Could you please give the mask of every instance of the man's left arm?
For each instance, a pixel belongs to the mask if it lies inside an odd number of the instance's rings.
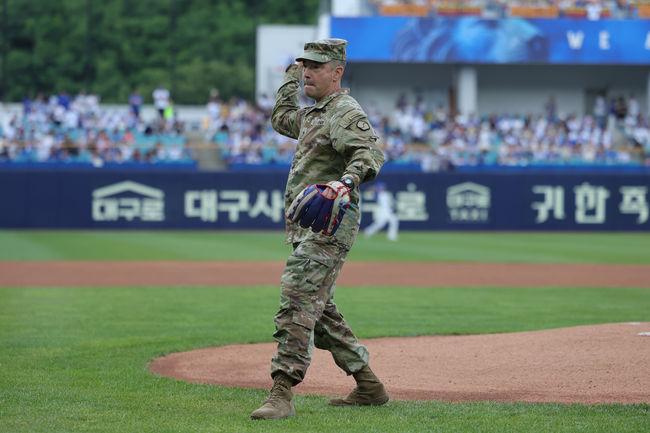
[[[332,128],[331,133],[335,150],[344,156],[346,167],[342,177],[348,177],[353,179],[356,187],[362,183],[373,180],[377,175],[385,159],[383,154],[379,147],[379,138],[367,118],[364,112],[360,110],[353,110],[340,117]]]

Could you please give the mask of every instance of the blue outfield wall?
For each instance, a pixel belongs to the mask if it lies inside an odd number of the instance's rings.
[[[167,172],[37,171],[0,171],[0,228],[8,228],[233,229],[283,229],[284,188],[287,173],[269,172]],[[516,172],[494,173],[412,173],[386,172],[377,179],[386,183],[396,205],[402,230],[649,230],[650,174],[620,173],[544,173]],[[376,201],[368,183],[362,186],[362,226],[369,224],[376,207]]]

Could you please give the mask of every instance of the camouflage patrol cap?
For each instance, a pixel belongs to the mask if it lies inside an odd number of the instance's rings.
[[[335,60],[346,61],[346,49],[347,41],[343,39],[329,38],[331,39],[323,39],[313,42],[309,42],[304,45],[304,54],[296,59],[297,61],[310,60],[321,63],[326,63]]]

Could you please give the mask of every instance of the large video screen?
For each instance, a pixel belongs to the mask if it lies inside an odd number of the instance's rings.
[[[348,40],[348,60],[364,62],[471,63],[584,64],[650,64],[650,20],[606,20],[592,21],[581,19],[528,19],[510,18],[494,20],[477,17],[449,18],[373,17],[349,18],[333,18],[331,22],[331,36]]]

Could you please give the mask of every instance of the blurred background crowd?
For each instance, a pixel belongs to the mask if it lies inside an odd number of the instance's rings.
[[[130,52],[115,41],[92,44],[92,29],[103,29],[102,35],[117,35],[138,45],[137,32],[126,24],[114,30],[110,16],[87,14],[86,47],[72,45],[60,53],[77,53],[87,60],[87,65],[66,58],[56,63],[48,46],[47,26],[63,31],[67,12],[65,5],[48,4],[45,11],[34,11],[34,31],[11,24],[6,30],[10,44],[7,61],[10,82],[2,82],[3,97],[15,100],[34,89],[60,88],[67,83],[92,82],[96,93],[82,91],[31,94],[23,99],[20,110],[0,110],[0,163],[4,166],[26,164],[108,167],[116,165],[173,165],[197,167],[199,147],[189,137],[199,137],[200,144],[217,149],[224,167],[265,167],[291,164],[296,142],[273,132],[269,121],[275,95],[263,94],[255,100],[252,81],[254,50],[247,50],[244,63],[240,50],[222,43],[226,36],[213,32],[195,32],[210,22],[200,4],[187,1],[175,11],[185,25],[171,28],[164,51],[170,65],[158,67],[159,59],[142,57]],[[492,115],[458,115],[448,106],[436,104],[415,93],[401,95],[390,110],[363,106],[381,140],[388,165],[431,171],[444,171],[466,166],[597,165],[622,165],[650,166],[650,135],[647,115],[633,94],[604,93],[597,98],[593,108],[577,115],[557,106],[553,94],[539,104],[538,112],[520,112],[510,107],[495,107]],[[650,16],[650,1],[618,0],[456,0],[367,0],[365,4],[375,14],[505,17],[565,17],[591,19],[623,18],[644,19]],[[278,20],[276,9],[259,2],[254,10],[246,10],[244,1],[233,2],[219,19],[240,20],[253,26],[266,20]],[[161,31],[159,22],[169,17],[169,11],[149,0],[131,10],[115,10],[115,15],[138,14],[142,32]],[[311,20],[319,2],[312,0],[302,7],[289,7],[291,1],[283,0],[284,9],[296,12],[285,21],[300,24]],[[252,28],[222,27],[233,41],[245,34],[248,46],[254,47]],[[9,13],[28,14],[32,3],[20,0]],[[199,48],[223,61],[203,61],[195,51]],[[218,82],[220,87],[205,95],[208,84]],[[102,69],[104,59],[110,59],[114,69]],[[169,74],[171,85],[155,85]],[[79,38],[67,38],[64,43],[79,44]],[[192,113],[184,112],[188,104],[196,104]],[[143,116],[144,106],[150,107],[152,115]],[[47,75],[57,67],[56,80]],[[145,90],[132,90],[136,83]],[[179,110],[175,98],[184,103]],[[44,69],[40,63],[55,65]]]
[[[430,171],[444,171],[466,166],[595,165],[650,165],[650,132],[648,128],[648,118],[640,113],[639,105],[634,95],[612,97],[608,100],[604,94],[598,97],[591,113],[587,115],[563,114],[559,111],[552,96],[541,106],[538,114],[518,113],[495,113],[489,116],[453,116],[442,106],[430,107],[424,99],[416,95],[401,95],[391,113],[381,113],[374,107],[365,107],[373,126],[380,136],[388,164]],[[273,101],[265,97],[255,107],[240,99],[226,103],[216,100],[208,104],[209,120],[208,137],[218,145],[224,159],[232,166],[247,164],[289,164],[295,148],[295,142],[280,135],[271,129],[269,119]]]
[[[114,164],[141,164],[170,163],[195,165],[194,153],[188,146],[184,135],[185,124],[176,113],[168,91],[159,85],[151,96],[157,115],[147,122],[142,118],[141,111],[144,99],[137,90],[130,95],[128,108],[121,106],[113,107],[100,104],[100,96],[83,91],[75,95],[69,95],[64,91],[47,97],[39,93],[34,99],[27,97],[23,100],[21,113],[4,114],[0,127],[0,162],[56,164],[62,163],[102,167]]]
[[[0,162],[81,164],[102,167],[112,165],[175,164],[196,165],[196,151],[190,147],[186,136],[190,129],[203,135],[203,142],[217,147],[227,167],[255,166],[266,167],[291,164],[297,141],[281,136],[271,128],[270,117],[274,102],[273,96],[264,95],[254,104],[243,98],[233,97],[224,102],[216,89],[212,90],[198,121],[184,118],[175,108],[167,90],[159,85],[150,98],[155,114],[145,121],[141,113],[144,98],[136,91],[131,95],[128,106],[101,105],[97,95],[80,93],[71,97],[64,92],[46,98],[41,95],[32,100],[26,97],[21,113],[5,117],[1,125]],[[381,112],[374,106],[364,107],[374,128],[380,136],[387,164],[426,171],[444,171],[466,166],[477,167],[483,166],[638,165],[650,166],[650,134],[647,116],[642,114],[635,95],[598,96],[591,112],[583,116],[563,112],[557,107],[553,95],[541,102],[539,113],[496,112],[488,116],[471,116],[453,115],[443,105],[431,106],[422,96],[401,94],[391,112]],[[311,103],[301,95],[301,106]]]
[[[583,18],[595,20],[603,18],[612,18],[621,19],[650,17],[650,5],[648,1],[640,0],[464,0],[456,1],[434,0],[368,0],[368,10],[372,13],[378,15],[403,15],[434,16],[438,15],[449,16],[459,15],[466,16],[471,15],[489,18],[519,17],[560,18]]]

